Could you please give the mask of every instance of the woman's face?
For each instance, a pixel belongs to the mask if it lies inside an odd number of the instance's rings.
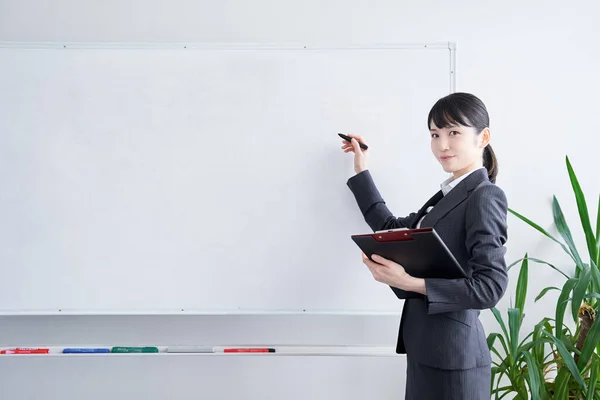
[[[440,163],[445,171],[452,174],[456,178],[472,170],[483,166],[483,151],[485,147],[489,142],[490,134],[489,128],[485,128],[478,136],[475,128],[457,124],[444,128],[437,127],[433,122],[430,123],[431,145],[431,149],[433,154]]]

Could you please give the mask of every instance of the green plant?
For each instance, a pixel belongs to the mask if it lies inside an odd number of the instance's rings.
[[[553,196],[553,210],[554,224],[565,243],[561,242],[531,220],[510,209],[511,213],[561,246],[574,262],[575,267],[573,276],[569,276],[551,263],[527,255],[508,267],[521,263],[515,298],[515,306],[508,309],[508,327],[497,309],[491,309],[502,331],[488,335],[488,347],[497,358],[492,369],[492,394],[495,399],[501,399],[511,394],[516,394],[516,399],[600,399],[600,383],[599,379],[600,359],[600,318],[596,318],[600,301],[600,272],[598,268],[600,261],[600,197],[598,203],[598,219],[594,233],[585,198],[577,177],[567,156],[566,165],[578,208],[581,224],[586,238],[589,262],[584,262],[574,243],[571,232],[556,196]],[[560,292],[553,315],[544,317],[521,341],[525,302],[527,291],[529,261],[543,264],[561,273],[566,278],[562,288],[553,286],[544,288],[536,297],[536,302],[552,289]],[[571,316],[575,325],[575,333],[566,325],[564,320],[569,301]]]

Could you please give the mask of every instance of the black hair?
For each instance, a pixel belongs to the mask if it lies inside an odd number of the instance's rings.
[[[475,96],[469,93],[456,92],[444,97],[438,100],[430,110],[427,121],[429,130],[432,121],[439,128],[446,128],[452,125],[456,124],[475,128],[479,135],[485,128],[489,127],[489,116],[486,108],[483,102]],[[484,148],[483,159],[483,163],[488,172],[488,177],[491,182],[495,183],[498,170],[498,164],[493,148],[489,144]]]

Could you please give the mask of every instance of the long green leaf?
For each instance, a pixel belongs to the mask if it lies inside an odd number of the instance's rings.
[[[596,318],[588,332],[587,337],[582,350],[581,355],[578,361],[578,366],[581,371],[587,364],[590,358],[596,347],[600,342],[600,318]]]
[[[529,352],[524,352],[523,355],[526,361],[528,372],[528,380],[530,391],[533,398],[540,396],[541,388],[541,380],[542,374],[537,363],[534,360]]]
[[[573,337],[565,335],[561,339],[565,347],[570,353],[579,354],[580,354],[580,351],[576,348]]]
[[[595,394],[596,385],[598,378],[599,364],[599,360],[597,356],[594,356],[592,360],[591,365],[590,379],[588,385],[588,390],[586,400],[595,400],[594,392]]]
[[[496,319],[501,328],[503,332],[505,337],[508,339],[509,337],[508,332],[506,328],[506,326],[497,308],[494,307],[490,309]]]
[[[600,196],[599,194],[598,205],[597,219],[596,232],[596,239],[597,243],[596,244],[597,254],[597,258],[595,262],[597,266],[598,265],[600,264]]]
[[[583,263],[573,239],[570,229],[567,223],[557,198],[553,195],[553,214],[555,225],[558,231],[567,244],[574,259],[578,269],[583,269]]]
[[[494,390],[501,391],[512,390],[512,386],[503,386],[505,387],[501,387]]]
[[[550,340],[546,338],[542,338],[522,345],[520,348],[521,351],[526,352],[533,352],[536,348],[538,346],[541,344],[549,343],[551,341]]]
[[[576,261],[568,248],[561,242],[555,238],[551,235],[545,230],[537,224],[520,214],[508,207],[508,211],[534,228],[540,232],[560,245],[567,254],[576,262]]]
[[[556,347],[560,354],[565,365],[575,380],[582,389],[586,390],[586,386],[575,362],[572,356],[565,346],[563,342],[559,339],[555,337],[550,333],[544,329],[543,333],[552,339],[553,343]]]
[[[576,321],[579,310],[590,283],[591,277],[591,267],[583,267],[587,269],[585,271],[580,278],[576,286],[573,291],[573,297],[571,305],[572,307],[573,320]]]
[[[528,392],[527,386],[525,378],[521,375],[518,375],[516,379],[512,382],[514,387],[518,394],[515,398],[516,399],[520,399],[527,400],[528,398],[527,392]]]
[[[528,260],[531,261],[547,265],[561,274],[567,279],[571,278],[570,277],[562,271],[553,265],[545,261],[536,258],[528,257]],[[507,269],[511,269],[513,266],[524,260],[524,258],[521,258],[510,264],[507,268]]]
[[[556,287],[546,287],[541,291],[535,299],[535,303],[536,302],[544,296],[548,291],[552,290],[556,290],[560,291],[560,289]]]
[[[496,400],[501,400],[508,395],[512,393],[512,390],[505,392],[502,396],[498,397],[496,397]]]
[[[600,299],[600,293],[589,293],[585,295],[584,298],[587,299],[589,298]]]
[[[510,335],[510,349],[513,360],[516,360],[518,355],[519,338],[519,334],[523,316],[518,308],[508,308],[508,319]]]
[[[598,261],[598,252],[596,240],[592,229],[586,201],[581,187],[567,155],[566,160],[567,168],[575,196],[578,208],[583,229],[586,237],[590,258],[595,261]]]
[[[488,336],[487,340],[488,348],[492,351],[494,350],[494,346],[496,339],[499,339],[499,343],[500,342],[505,353],[505,355],[509,355],[509,351],[507,347],[506,342],[504,338],[501,334],[497,333],[490,333]],[[502,358],[498,352],[497,351],[498,358]]]
[[[561,400],[569,399],[568,395],[569,387],[569,379],[570,377],[569,370],[565,369],[561,369],[555,379],[554,384],[554,399]]]
[[[501,374],[506,374],[506,371],[511,368],[510,367],[509,360],[508,362],[507,358],[504,358],[499,366],[497,370],[497,373]],[[497,352],[496,354],[498,354]]]
[[[594,292],[600,292],[600,272],[597,267],[595,263],[591,260],[591,267],[590,265],[592,280],[594,288]]]
[[[519,347],[521,347],[525,345],[529,338],[532,338],[534,334],[534,332],[533,331],[528,334],[527,335],[526,337],[522,339],[520,345],[519,343]]]
[[[528,257],[527,253],[526,253],[522,263],[517,283],[516,296],[516,308],[520,310],[521,314],[524,314],[524,309],[526,298],[528,282]]]
[[[570,293],[576,285],[578,281],[577,279],[569,279],[564,285],[560,295],[557,301],[555,321],[556,322],[555,331],[557,337],[562,338],[563,334],[563,330],[564,314],[567,306],[567,302]]]
[[[551,327],[549,323],[549,318],[545,318],[535,325],[534,329],[533,340],[533,344],[539,341],[543,341],[545,340],[540,338],[542,338],[542,331],[545,326],[547,327],[548,331],[550,331]],[[541,343],[540,345],[536,344],[531,346],[531,351],[533,355],[540,364],[543,364],[544,356],[545,344]]]

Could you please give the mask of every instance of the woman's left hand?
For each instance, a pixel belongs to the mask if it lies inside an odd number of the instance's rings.
[[[383,283],[396,288],[408,291],[414,291],[424,293],[425,285],[422,279],[415,278],[408,274],[401,265],[377,255],[372,255],[373,262],[363,253],[362,254],[363,262],[367,265],[373,276],[376,281]]]

